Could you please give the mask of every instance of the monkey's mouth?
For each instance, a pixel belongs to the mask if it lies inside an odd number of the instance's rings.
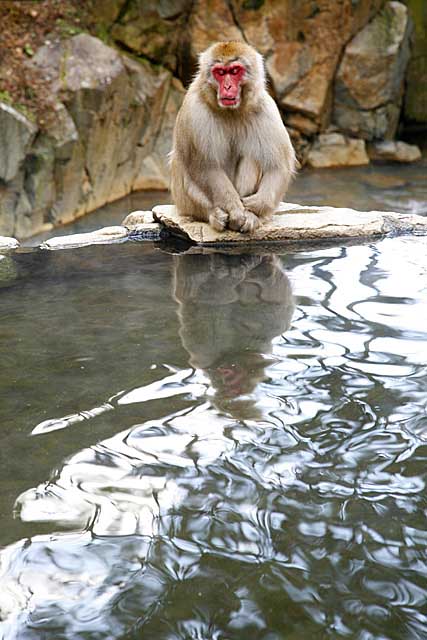
[[[235,97],[220,97],[220,102],[222,106],[229,107],[234,107],[239,105],[240,101],[238,97],[237,96]]]

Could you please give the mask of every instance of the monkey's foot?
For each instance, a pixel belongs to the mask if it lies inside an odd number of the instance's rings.
[[[249,210],[245,210],[236,216],[230,216],[229,225],[230,229],[244,233],[252,233],[260,224],[259,218]]]
[[[214,211],[209,215],[209,223],[215,230],[219,231],[223,231],[226,227],[228,223],[229,219],[228,213],[219,207],[215,207]]]

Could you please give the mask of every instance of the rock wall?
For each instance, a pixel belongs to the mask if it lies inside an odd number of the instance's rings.
[[[400,115],[406,69],[410,53],[411,22],[408,9],[402,2],[382,0],[191,0],[144,2],[140,0],[107,0],[96,7],[97,18],[109,45],[86,33],[45,43],[27,64],[49,81],[53,106],[41,128],[10,105],[0,103],[0,234],[26,237],[46,227],[68,222],[135,189],[165,189],[168,185],[167,153],[170,149],[172,129],[187,84],[195,69],[198,53],[218,39],[244,39],[264,54],[272,92],[278,103],[301,160],[317,167],[369,163],[365,141],[377,142],[395,136]],[[404,108],[413,115],[414,103],[409,90]]]
[[[412,54],[408,67],[406,81],[406,88],[404,102],[404,115],[407,120],[422,124],[427,123],[427,4],[425,0],[405,0],[405,3],[408,7],[415,25],[413,40]]]

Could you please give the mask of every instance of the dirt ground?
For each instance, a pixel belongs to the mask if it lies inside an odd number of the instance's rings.
[[[0,100],[12,104],[25,115],[43,127],[49,110],[50,92],[46,82],[32,70],[26,67],[25,61],[30,60],[38,48],[48,40],[60,36],[73,35],[82,30],[90,30],[95,26],[90,11],[90,3],[77,0],[0,0]]]

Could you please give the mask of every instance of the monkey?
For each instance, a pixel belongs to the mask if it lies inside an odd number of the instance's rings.
[[[261,221],[273,213],[287,189],[296,167],[295,153],[276,104],[267,91],[263,57],[247,43],[231,41],[215,43],[200,55],[198,72],[188,90],[176,119],[171,156],[171,192],[178,213],[196,220],[208,222],[214,229],[221,231],[227,228],[244,233],[250,233],[258,227]]]

